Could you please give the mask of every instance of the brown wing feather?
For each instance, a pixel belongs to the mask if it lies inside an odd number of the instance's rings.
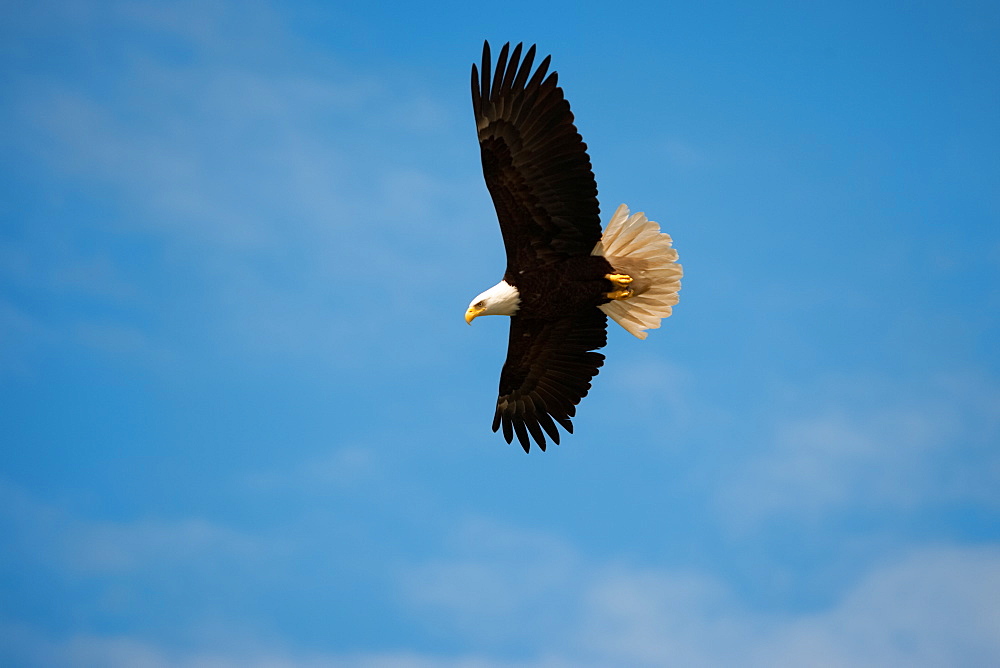
[[[522,44],[517,44],[511,53],[508,43],[501,49],[494,71],[488,41],[484,46],[481,73],[472,66],[472,96],[481,150],[484,177],[495,205],[507,252],[507,275],[515,275],[521,267],[534,266],[569,256],[589,254],[601,236],[597,188],[586,147],[574,124],[573,114],[554,73],[547,75],[550,58],[546,57],[531,76],[536,47],[531,45],[521,61]]]
[[[544,452],[546,446],[545,433],[558,445],[559,435],[555,422],[572,434],[572,418],[575,414],[575,407],[590,389],[592,380],[603,363],[604,355],[593,351],[606,345],[606,315],[595,307],[574,316],[552,320],[535,319],[516,316],[511,319],[508,353],[500,378],[498,403],[492,427],[494,432],[502,427],[504,437],[509,444],[515,435],[525,452],[529,451],[532,438]]]

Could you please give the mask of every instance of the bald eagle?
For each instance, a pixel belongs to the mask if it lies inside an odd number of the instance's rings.
[[[547,75],[551,57],[544,58],[532,74],[536,46],[529,47],[522,58],[522,45],[503,45],[493,70],[489,42],[484,43],[481,73],[472,65],[472,98],[485,181],[495,206],[506,250],[507,268],[501,281],[472,300],[464,317],[469,324],[480,315],[511,315],[507,358],[501,372],[493,432],[501,428],[507,444],[515,436],[526,453],[533,439],[544,452],[547,436],[558,445],[560,438],[557,424],[572,434],[576,404],[586,395],[605,357],[596,351],[606,345],[607,315],[642,340],[646,329],[657,328],[677,302],[682,272],[670,237],[641,213],[631,214],[624,204],[617,209],[602,236],[596,185],[589,157],[554,71]]]

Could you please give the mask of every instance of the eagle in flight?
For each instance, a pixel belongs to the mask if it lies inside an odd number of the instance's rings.
[[[473,299],[464,316],[468,323],[482,314],[511,316],[507,358],[500,374],[499,395],[492,427],[511,443],[515,435],[526,453],[533,441],[544,451],[547,437],[559,444],[558,424],[571,434],[575,407],[586,394],[605,357],[596,351],[606,345],[608,315],[637,338],[645,339],[647,329],[657,328],[678,301],[682,271],[670,237],[642,213],[631,214],[624,204],[618,207],[602,234],[596,183],[585,145],[574,124],[574,116],[546,56],[534,71],[535,45],[522,54],[522,46],[503,45],[494,68],[488,41],[483,50],[481,72],[474,63],[470,85],[485,181],[494,203],[506,251],[507,265],[502,281]]]

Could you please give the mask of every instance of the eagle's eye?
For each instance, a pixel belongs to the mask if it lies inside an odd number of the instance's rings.
[[[484,308],[485,306],[485,300],[478,301],[475,305],[476,308]]]

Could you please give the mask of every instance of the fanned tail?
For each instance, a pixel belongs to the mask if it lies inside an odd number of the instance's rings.
[[[648,333],[643,330],[659,328],[661,319],[668,317],[679,300],[678,292],[681,288],[682,266],[677,264],[678,254],[672,246],[672,238],[661,230],[658,224],[648,220],[642,212],[631,214],[627,206],[622,203],[613,215],[591,255],[603,255],[617,272],[627,274],[633,278],[631,285],[633,295],[623,300],[614,300],[598,307],[635,337],[645,339]]]

